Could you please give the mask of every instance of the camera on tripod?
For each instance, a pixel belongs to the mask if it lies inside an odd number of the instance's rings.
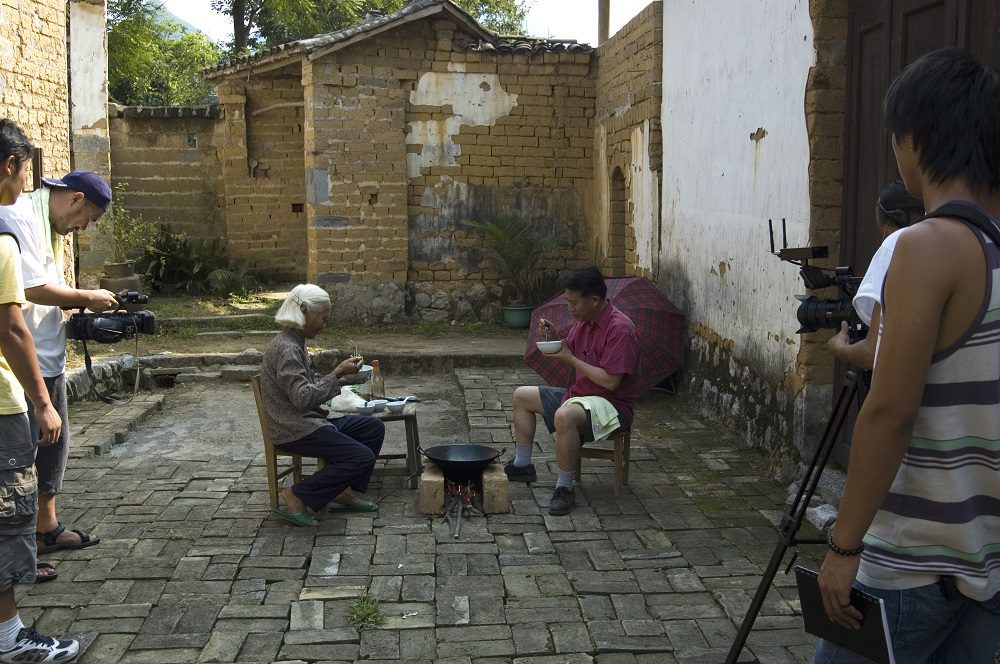
[[[111,312],[93,313],[76,313],[71,315],[66,326],[67,338],[82,341],[93,341],[105,344],[109,344],[134,338],[139,334],[155,334],[155,318],[153,312],[146,310],[130,312],[124,310],[126,305],[148,303],[148,297],[136,291],[126,291],[116,294],[117,309]]]
[[[782,220],[783,247],[775,252],[773,228],[769,219],[771,252],[781,260],[800,266],[800,275],[807,290],[815,290],[835,286],[841,290],[843,298],[821,298],[811,295],[795,295],[800,302],[796,315],[800,327],[797,333],[815,332],[820,329],[839,329],[842,322],[847,322],[852,340],[863,338],[867,331],[867,327],[854,309],[852,301],[863,278],[855,276],[850,266],[836,267],[832,274],[819,267],[809,265],[809,260],[828,257],[828,247],[822,246],[788,248],[784,218]]]

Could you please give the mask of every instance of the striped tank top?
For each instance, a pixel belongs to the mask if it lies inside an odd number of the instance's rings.
[[[958,341],[934,355],[909,446],[889,492],[864,539],[865,548],[857,580],[876,588],[907,589],[934,583],[942,576],[953,576],[961,593],[982,602],[1000,591],[1000,250],[981,230],[973,228],[984,250],[989,275],[983,305],[975,322]]]

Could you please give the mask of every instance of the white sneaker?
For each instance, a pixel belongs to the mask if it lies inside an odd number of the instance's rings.
[[[39,633],[28,627],[24,627],[17,633],[17,640],[12,649],[0,651],[0,664],[60,664],[70,662],[76,659],[79,654],[79,643],[74,640],[58,640]]]

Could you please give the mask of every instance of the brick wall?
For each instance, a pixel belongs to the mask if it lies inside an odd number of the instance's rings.
[[[591,198],[593,163],[592,127],[596,94],[596,75],[590,53],[540,52],[528,55],[476,51],[450,52],[450,44],[460,44],[466,38],[446,23],[436,24],[438,42],[432,71],[461,70],[484,90],[508,98],[509,112],[501,114],[492,122],[462,125],[454,140],[460,151],[453,163],[421,164],[410,172],[410,281],[414,298],[413,309],[424,319],[493,319],[497,302],[505,303],[504,283],[489,260],[482,254],[479,235],[467,232],[461,222],[465,219],[488,221],[506,213],[521,216],[549,235],[559,232],[576,245],[554,252],[543,261],[548,277],[585,260],[590,251],[593,228]],[[428,126],[441,122],[448,107],[410,105],[406,119]]]
[[[305,140],[309,252],[308,276],[337,293],[340,311],[359,318],[392,319],[406,313],[427,320],[495,318],[503,283],[479,250],[478,236],[468,234],[461,222],[465,219],[488,219],[513,211],[551,230],[569,226],[573,237],[588,237],[585,213],[592,171],[591,126],[595,93],[589,54],[541,53],[532,55],[486,54],[463,49],[469,38],[448,21],[423,21],[400,27],[303,65],[305,93]],[[490,119],[473,119],[477,112],[462,106],[481,90],[484,104],[498,107]],[[545,262],[552,274],[574,261],[570,248]]]
[[[218,114],[216,107],[190,108],[143,108],[112,105],[109,110],[111,134],[112,185],[126,184],[123,202],[132,213],[139,214],[147,221],[169,225],[175,232],[183,232],[193,238],[215,238],[222,232],[220,168],[214,136]]]
[[[843,187],[842,181],[847,77],[846,54],[848,31],[848,0],[810,0],[810,12],[814,28],[816,63],[810,70],[805,97],[805,111],[809,140],[810,245],[829,245],[831,259],[828,266],[832,267],[840,253],[840,246]],[[834,374],[834,365],[826,345],[827,335],[803,334],[794,384],[788,387],[799,392],[797,420],[801,422],[806,444],[802,447],[805,453],[811,452],[808,446],[819,439],[826,419],[815,414],[829,412]]]
[[[288,280],[305,280],[307,276],[307,246],[303,160],[303,91],[300,66],[295,63],[288,67],[254,74],[249,80],[244,76],[219,81],[218,86],[221,114],[217,144],[221,164],[224,204],[223,227],[233,256],[255,258],[270,277]]]
[[[660,124],[662,85],[663,36],[662,31],[663,10],[660,2],[653,2],[608,40],[600,45],[597,56],[597,84],[595,136],[598,158],[595,168],[604,171],[594,180],[601,199],[596,258],[606,273],[613,275],[638,275],[652,277],[652,264],[637,257],[637,240],[654,243],[658,227],[658,185],[662,162],[662,146]],[[624,179],[624,192],[617,175],[618,171]],[[642,145],[632,145],[636,139],[642,139]],[[639,150],[649,150],[640,159]],[[648,159],[648,167],[642,163]]]
[[[61,176],[70,170],[68,96],[66,58],[66,4],[64,0],[34,0],[30,2],[0,0],[0,39],[5,55],[0,61],[0,114],[17,122],[36,145],[43,149],[43,170],[46,175]]]

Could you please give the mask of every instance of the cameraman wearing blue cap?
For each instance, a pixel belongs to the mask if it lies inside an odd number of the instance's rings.
[[[22,273],[27,304],[24,308],[24,318],[34,339],[39,365],[53,405],[61,415],[62,433],[56,444],[40,449],[36,461],[38,477],[38,505],[36,535],[39,554],[65,549],[82,549],[98,543],[99,538],[83,530],[66,528],[57,518],[55,497],[61,488],[68,458],[69,436],[65,378],[66,338],[62,308],[86,308],[97,313],[116,307],[115,293],[103,289],[85,290],[67,286],[64,275],[63,236],[85,229],[105,213],[111,201],[111,188],[98,173],[76,170],[60,179],[42,178],[43,187],[19,197],[14,205],[0,209],[0,217],[8,223],[19,241],[22,253]],[[37,431],[32,409],[28,406],[32,430]]]

